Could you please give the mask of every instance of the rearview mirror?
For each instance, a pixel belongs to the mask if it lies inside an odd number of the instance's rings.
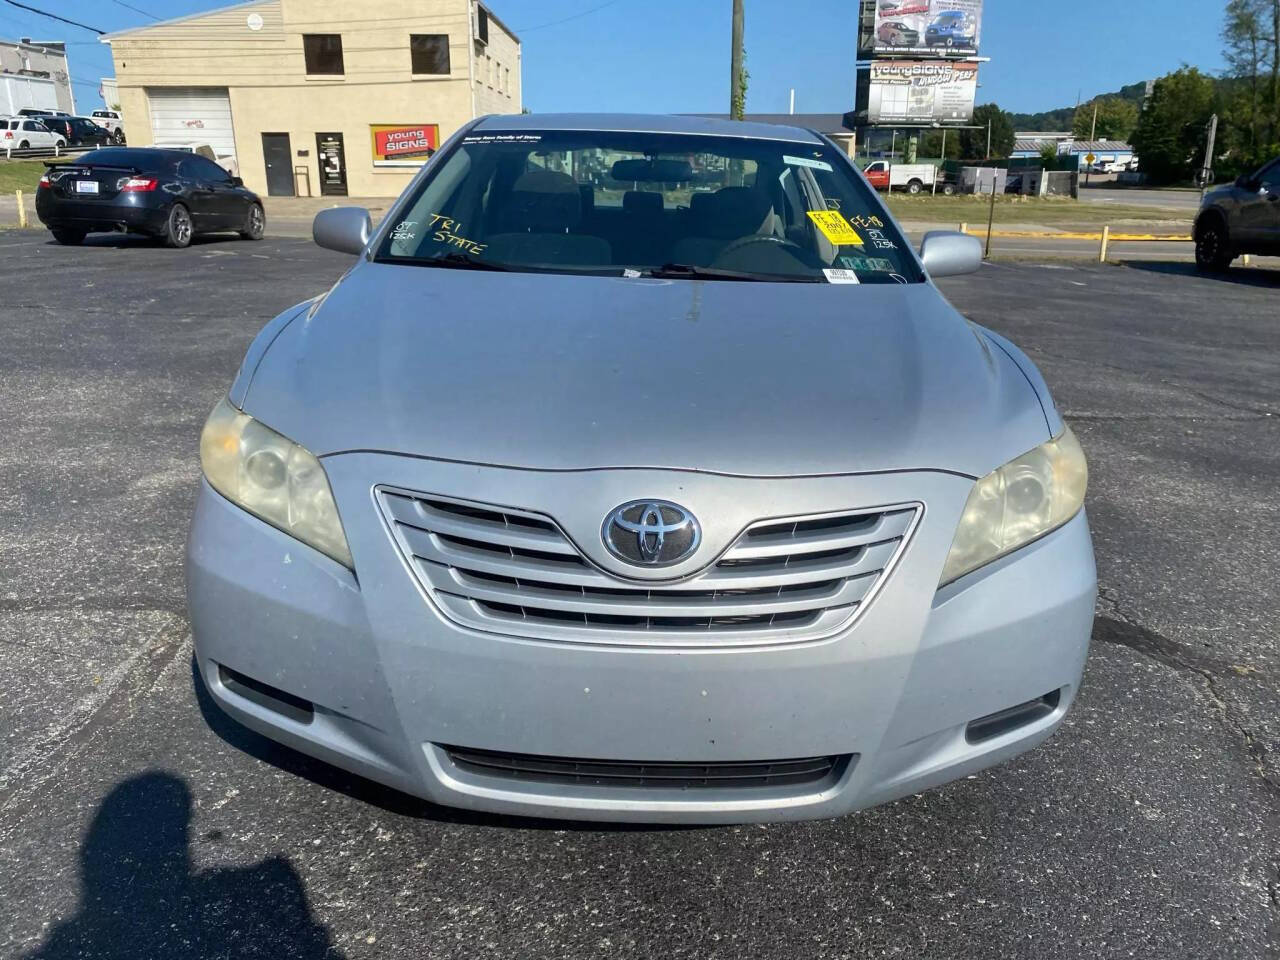
[[[981,266],[983,250],[981,241],[976,237],[954,231],[930,231],[924,235],[920,248],[920,256],[924,266],[932,279],[976,272]]]
[[[611,169],[612,178],[617,181],[644,182],[662,182],[666,183],[687,182],[694,178],[690,161],[663,158],[647,159],[632,158],[615,161]]]
[[[313,222],[313,240],[321,247],[358,256],[365,248],[372,232],[371,216],[366,208],[351,206],[327,209],[318,213]]]

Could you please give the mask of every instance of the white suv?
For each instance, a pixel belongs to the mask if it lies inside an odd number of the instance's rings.
[[[36,117],[6,117],[0,119],[0,149],[19,149],[64,147],[66,142],[64,137],[52,132]]]

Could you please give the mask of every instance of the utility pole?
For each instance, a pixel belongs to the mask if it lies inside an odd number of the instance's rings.
[[[794,116],[795,110],[795,88],[790,88],[790,101],[789,114]]]
[[[1098,106],[1096,98],[1094,101],[1088,151],[1091,156],[1093,154],[1096,131],[1096,125]],[[1092,169],[1092,163],[1088,163],[1086,167],[1086,187],[1090,182]]]
[[[1204,161],[1200,175],[1202,200],[1205,193],[1212,182],[1214,177],[1212,166],[1218,120],[1216,112],[1211,117],[1208,127],[1206,149]]]
[[[733,0],[732,23],[731,78],[731,95],[730,114],[732,119],[743,120],[744,105],[742,93],[743,40],[744,21],[743,0]]]
[[[986,159],[990,160],[991,154],[992,126],[992,121],[989,117],[988,123],[987,138]]]

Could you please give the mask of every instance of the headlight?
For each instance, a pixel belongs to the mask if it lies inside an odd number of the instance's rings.
[[[348,567],[354,566],[325,471],[314,455],[238,410],[224,397],[211,412],[201,435],[201,458],[204,474],[213,488],[235,504]]]
[[[1058,528],[1075,516],[1082,506],[1087,484],[1087,464],[1082,448],[1068,427],[1058,437],[1018,457],[976,482],[966,502],[940,581],[943,585]]]

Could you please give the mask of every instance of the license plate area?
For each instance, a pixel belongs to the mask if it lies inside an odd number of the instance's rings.
[[[97,181],[93,181],[77,180],[75,184],[75,192],[81,194],[99,194],[99,185]]]

